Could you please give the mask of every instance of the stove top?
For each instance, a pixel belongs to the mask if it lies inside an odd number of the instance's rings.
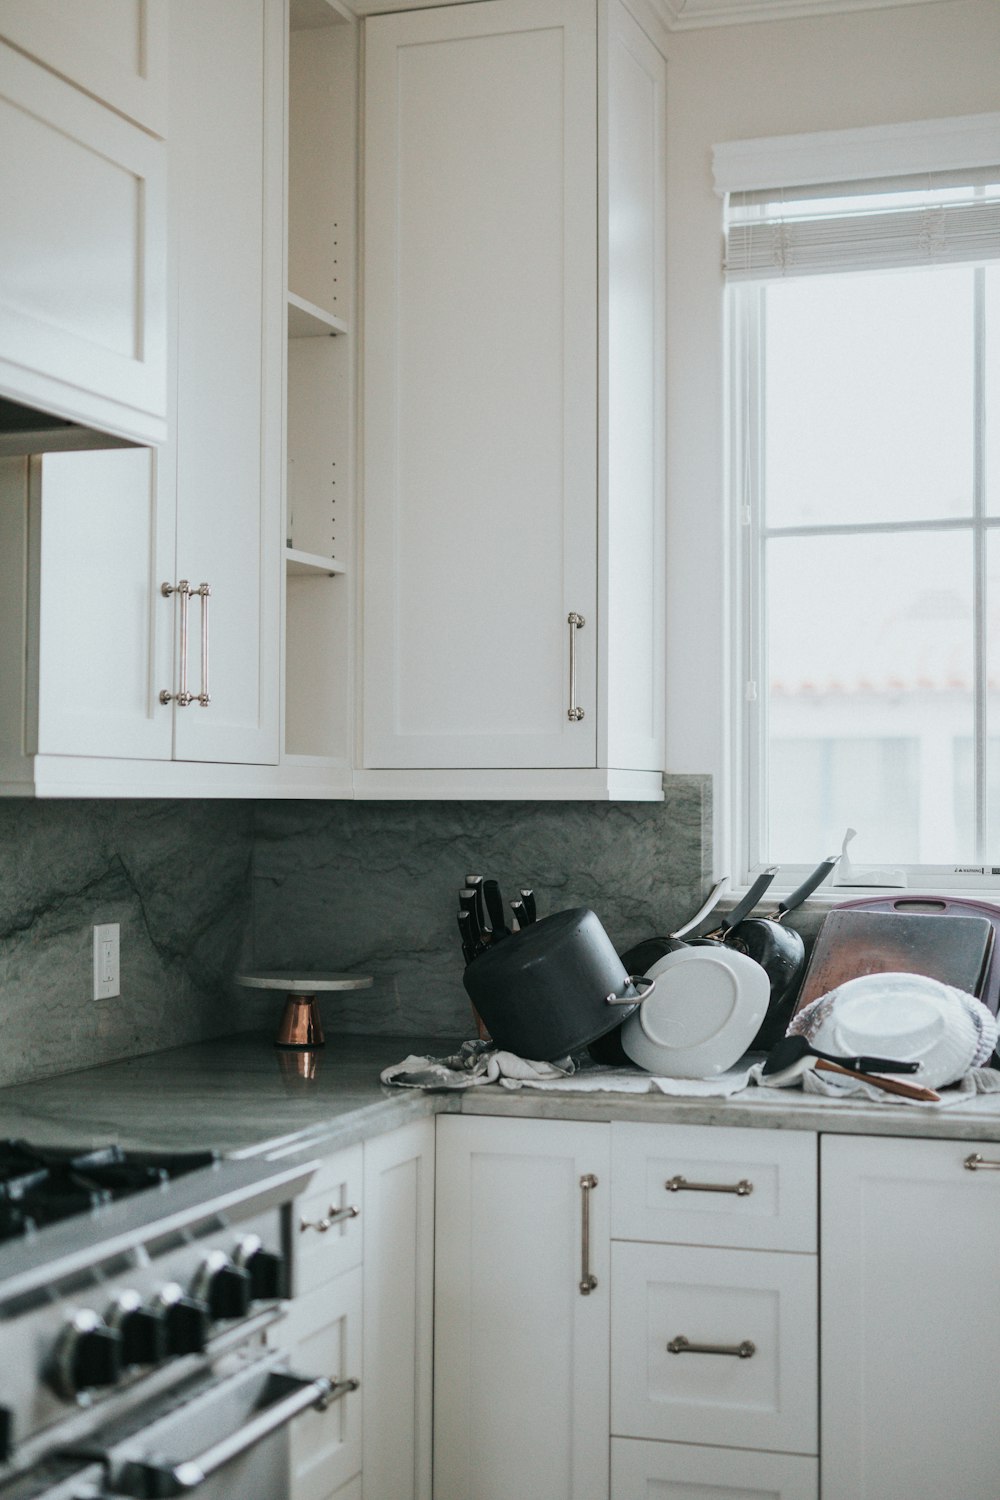
[[[23,1140],[0,1140],[0,1244],[28,1236],[38,1229],[154,1187],[213,1164],[218,1158],[212,1151],[185,1153],[129,1152],[116,1145],[87,1149],[39,1147]]]

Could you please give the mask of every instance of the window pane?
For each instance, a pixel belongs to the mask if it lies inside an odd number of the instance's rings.
[[[773,539],[766,547],[767,669],[768,861],[813,862],[839,846],[847,825],[857,828],[856,859],[870,863],[953,863],[973,857],[959,840],[972,814],[968,799],[956,806],[956,740],[973,736],[972,543],[968,534],[912,533],[903,535]]]
[[[765,505],[767,526],[964,516],[972,509],[974,270],[958,267],[892,273],[808,277],[768,284],[765,295]]]
[[[986,626],[986,725],[987,741],[986,764],[986,801],[984,862],[1000,865],[1000,532],[991,528],[987,535]]]
[[[988,267],[985,274],[986,290],[985,394],[986,404],[985,431],[985,458],[986,504],[988,512],[994,515],[1000,513],[1000,263]]]

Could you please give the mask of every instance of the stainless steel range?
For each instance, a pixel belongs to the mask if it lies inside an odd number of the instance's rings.
[[[266,1329],[281,1316],[288,1289],[290,1205],[317,1165],[279,1165],[259,1160],[217,1160],[211,1155],[56,1150],[0,1141],[0,1500],[101,1500],[104,1496],[157,1497],[196,1492],[200,1500],[239,1495],[241,1500],[281,1500],[287,1493],[285,1436],[288,1423],[308,1407],[324,1407],[358,1385],[349,1376],[291,1374],[265,1342]]]

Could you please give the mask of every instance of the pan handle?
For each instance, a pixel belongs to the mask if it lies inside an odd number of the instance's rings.
[[[822,883],[839,862],[841,855],[837,853],[826,858],[789,897],[778,905],[776,917],[779,920],[802,904]]]
[[[670,937],[679,939],[684,937],[687,933],[695,929],[714,909],[728,884],[729,876],[724,876],[715,884],[706,900],[697,912],[687,923],[670,933]]]
[[[627,987],[635,989],[642,987],[639,997],[640,1001],[645,999],[656,988],[656,980],[647,976],[633,976],[627,977]],[[611,1005],[632,1005],[637,1003],[635,994],[621,996],[615,993],[606,995],[606,1004]]]
[[[772,882],[777,871],[777,867],[771,867],[759,875],[751,887],[729,914],[724,917],[717,930],[721,934],[733,929],[754,909]]]

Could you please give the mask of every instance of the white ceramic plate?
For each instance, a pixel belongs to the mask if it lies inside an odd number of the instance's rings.
[[[900,973],[867,974],[845,983],[826,996],[811,1038],[814,1046],[835,1055],[871,1054],[919,1062],[919,1068],[911,1081],[936,1089],[958,1080],[972,1067],[980,1051],[981,1029],[970,1010],[979,1003],[950,986],[925,976]]]
[[[722,945],[684,948],[665,955],[648,970],[648,977],[656,978],[656,989],[623,1024],[621,1036],[623,1048],[632,1061],[652,1073],[665,1077],[712,1078],[729,1069],[748,1049],[766,1013],[770,997],[770,983],[763,967],[746,955]]]

